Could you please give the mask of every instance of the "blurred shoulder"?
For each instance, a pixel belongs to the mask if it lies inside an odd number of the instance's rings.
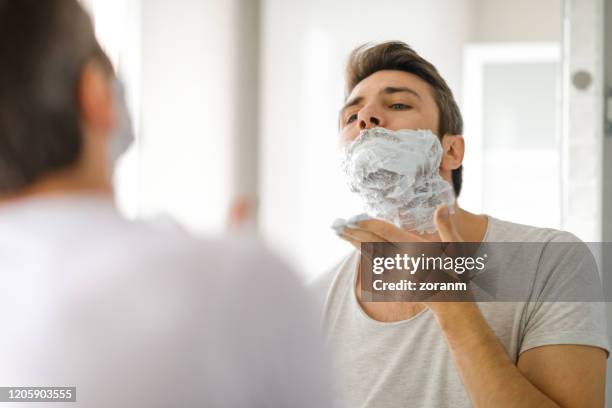
[[[297,278],[283,261],[261,242],[254,237],[241,235],[231,236],[195,235],[182,228],[167,223],[162,226],[158,224],[144,221],[127,221],[117,225],[118,230],[114,232],[112,240],[104,240],[99,243],[107,245],[108,262],[133,274],[135,279],[144,274],[149,279],[171,280],[173,286],[204,285],[210,289],[216,287],[220,290],[237,291],[246,290],[250,287],[268,287],[274,284],[281,285],[292,285]]]

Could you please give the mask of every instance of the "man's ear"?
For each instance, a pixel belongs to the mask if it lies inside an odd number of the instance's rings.
[[[443,149],[443,154],[440,167],[443,170],[450,171],[459,168],[462,163],[464,155],[464,140],[462,135],[450,135],[448,134],[443,136],[441,142]]]
[[[81,122],[84,130],[92,132],[96,134],[108,134],[112,128],[114,121],[113,101],[111,87],[111,80],[108,74],[103,71],[100,66],[92,62],[85,65],[82,71],[78,86],[78,99],[81,116]]]

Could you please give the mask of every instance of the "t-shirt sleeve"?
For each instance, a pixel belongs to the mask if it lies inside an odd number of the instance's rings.
[[[598,347],[605,350],[609,357],[610,348],[606,320],[606,306],[604,302],[600,277],[595,258],[587,245],[571,234],[564,233],[546,244],[542,252],[530,299],[526,306],[526,321],[519,353],[538,346],[561,344],[574,344]]]
[[[347,261],[352,257],[356,256],[355,251],[352,251],[345,255],[332,267],[322,273],[314,279],[307,283],[307,290],[315,305],[320,316],[323,314],[325,304],[328,298],[329,292],[334,280],[337,276],[342,267],[346,265]]]

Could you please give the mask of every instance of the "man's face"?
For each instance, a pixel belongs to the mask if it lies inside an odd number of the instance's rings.
[[[438,108],[429,85],[417,76],[403,71],[391,70],[385,70],[376,72],[363,80],[352,90],[343,109],[340,113],[341,141],[345,143],[354,140],[362,130],[377,127],[382,127],[390,130],[411,129],[422,129],[431,130],[434,134],[438,134]]]

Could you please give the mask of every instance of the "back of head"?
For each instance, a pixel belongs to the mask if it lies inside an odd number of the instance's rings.
[[[76,162],[81,150],[81,126],[77,91],[81,71],[86,63],[94,58],[108,65],[108,60],[96,40],[91,19],[77,0],[0,0],[0,113],[0,195],[14,193],[28,186],[49,172],[67,167]]]

